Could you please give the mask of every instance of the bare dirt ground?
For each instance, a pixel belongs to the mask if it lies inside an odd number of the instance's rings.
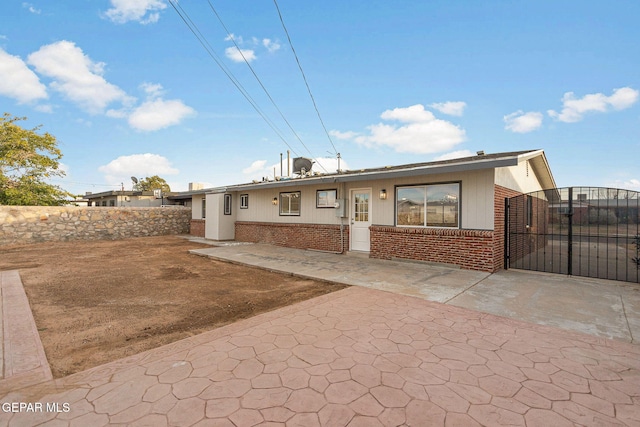
[[[188,254],[188,250],[205,246],[174,236],[162,236],[110,241],[81,241],[0,247],[0,270],[18,269],[21,276],[53,375],[57,378],[175,341],[280,307],[341,289],[345,286],[304,279],[226,263]]]

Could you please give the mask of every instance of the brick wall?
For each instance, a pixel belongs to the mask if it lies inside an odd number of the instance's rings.
[[[0,206],[0,245],[19,244],[54,241],[110,239],[175,234],[185,234],[189,232],[189,223],[191,216],[191,209],[186,207],[142,208],[94,207],[51,207],[29,206]]]
[[[190,222],[190,234],[194,236],[201,237],[205,238],[205,228],[206,220],[202,219],[191,219]]]
[[[239,241],[259,243],[267,243],[282,246],[303,249],[312,249],[336,252],[339,252],[348,250],[349,238],[349,227],[345,225],[343,231],[343,249],[341,247],[340,225],[310,224],[303,224],[252,222],[243,222],[239,221],[235,223],[235,240]]]
[[[545,247],[548,242],[549,212],[548,203],[543,192],[524,194],[511,190],[496,186],[496,207],[500,197],[502,209],[500,211],[501,224],[500,233],[495,236],[502,241],[498,243],[504,249],[504,197],[511,197],[509,211],[509,228],[510,238],[509,247],[510,267],[519,266],[521,260],[527,261],[529,254]],[[529,202],[531,207],[530,224],[527,224],[527,212]],[[498,225],[498,214],[496,214],[496,228]],[[504,260],[504,250],[502,250],[502,257]]]
[[[371,248],[370,257],[384,259],[401,258],[458,265],[462,268],[491,272],[495,271],[494,254],[494,232],[490,230],[470,230],[435,228],[410,228],[372,225],[370,229],[371,235]]]
[[[494,185],[494,243],[493,247],[494,255],[494,271],[496,271],[504,268],[504,259],[505,255],[504,251],[505,235],[505,198],[514,197],[523,194],[514,190],[503,187],[499,185]],[[521,211],[518,215],[523,215],[524,211],[524,207],[520,207]],[[515,207],[512,207],[511,212],[513,218],[514,211]]]

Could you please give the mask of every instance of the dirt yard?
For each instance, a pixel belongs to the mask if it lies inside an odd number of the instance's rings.
[[[0,270],[18,269],[24,285],[53,375],[57,378],[197,334],[264,312],[344,288],[344,286],[309,280],[221,262],[189,254],[187,250],[206,246],[173,236],[166,236],[111,241],[81,241],[0,247]]]

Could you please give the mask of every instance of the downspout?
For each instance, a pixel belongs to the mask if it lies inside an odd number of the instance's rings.
[[[344,254],[345,250],[344,249],[344,218],[342,215],[340,218],[340,239],[341,243],[340,250],[339,254]],[[342,196],[341,199],[344,200],[345,205],[347,203],[345,194],[343,193],[345,192],[344,187],[345,186],[344,182],[343,182],[339,184],[339,191]],[[346,213],[347,206],[344,206],[345,211]],[[338,153],[338,163],[340,158]],[[339,169],[338,172],[340,172]]]

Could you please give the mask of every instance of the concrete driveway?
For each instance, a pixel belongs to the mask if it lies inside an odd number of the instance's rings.
[[[308,276],[314,271],[325,279],[351,280],[355,286],[266,313],[56,380],[27,378],[22,374],[0,380],[0,426],[237,426],[530,426],[640,426],[640,346],[633,344],[502,317],[451,305],[465,301],[490,308],[502,299],[508,310],[525,317],[541,306],[558,319],[568,302],[592,299],[582,294],[556,292],[556,301],[541,296],[565,282],[546,276],[507,272],[494,275],[415,264],[382,261],[258,245],[206,249],[200,254]],[[11,290],[21,288],[18,274],[2,272],[3,330],[7,332],[27,319],[28,301],[21,297],[23,314],[8,305],[16,301]],[[5,335],[24,341],[30,332],[37,341],[37,330],[33,324]],[[610,303],[607,293],[634,290],[606,283],[599,296]],[[28,350],[5,340],[4,353],[18,350],[21,357]],[[585,310],[574,324],[583,328],[589,316]],[[369,289],[369,282],[394,292]],[[538,282],[545,284],[537,292],[530,289]],[[569,312],[578,311],[572,303]]]
[[[516,270],[501,271],[494,274],[423,263],[370,259],[366,255],[349,253],[345,255],[314,251],[294,249],[260,244],[223,244],[222,246],[193,250],[192,253],[217,259],[305,277],[388,291],[516,319],[634,343],[640,339],[640,285],[631,283]]]

